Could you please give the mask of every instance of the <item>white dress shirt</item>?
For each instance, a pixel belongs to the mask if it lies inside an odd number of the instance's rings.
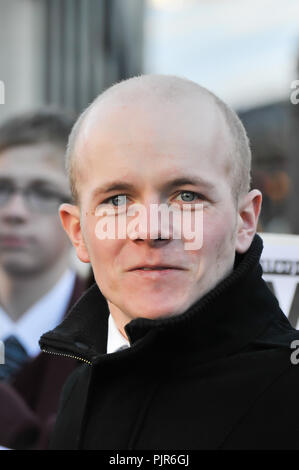
[[[107,350],[107,354],[112,353],[116,351],[125,347],[130,347],[130,344],[126,339],[120,332],[117,327],[111,314],[110,313],[108,320],[108,329]]]
[[[52,329],[60,323],[64,315],[73,290],[75,279],[75,274],[72,270],[67,270],[53,288],[23,314],[19,320],[15,322],[6,314],[4,310],[0,307],[0,339],[3,340],[10,335],[15,335],[26,350],[29,357],[34,357],[40,353],[40,348],[38,342],[42,334]]]

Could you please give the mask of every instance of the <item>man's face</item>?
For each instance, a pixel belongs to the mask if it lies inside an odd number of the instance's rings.
[[[155,106],[147,104],[111,107],[103,112],[95,110],[82,130],[76,149],[80,179],[79,190],[81,201],[81,228],[88,256],[84,259],[91,262],[96,280],[108,303],[114,318],[122,318],[123,324],[137,317],[156,318],[176,315],[183,312],[205,293],[217,284],[233,267],[238,216],[231,189],[231,180],[228,174],[230,148],[230,137],[224,121],[218,109],[204,100],[198,111],[194,111],[191,103]],[[188,250],[184,248],[184,239],[152,240],[142,234],[137,238],[99,240],[95,232],[97,220],[95,208],[115,205],[116,195],[126,195],[128,205],[135,203],[143,204],[148,210],[150,204],[203,203],[203,245],[200,249]],[[132,268],[149,264],[173,266],[178,269],[150,271]],[[129,189],[98,190],[103,186],[111,184],[117,181],[130,185]],[[192,178],[201,181],[195,184],[186,182]],[[178,179],[183,180],[172,187],[170,183]],[[123,196],[117,199],[123,203]]]
[[[0,268],[14,276],[35,275],[50,269],[57,261],[69,251],[69,242],[61,226],[58,215],[59,204],[69,196],[68,185],[63,166],[63,148],[49,144],[41,143],[40,144],[19,146],[10,148],[0,153]]]

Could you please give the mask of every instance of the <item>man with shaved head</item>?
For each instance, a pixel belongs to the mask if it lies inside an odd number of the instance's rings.
[[[297,403],[298,371],[291,361],[290,343],[299,336],[280,309],[277,301],[263,281],[259,261],[263,244],[256,232],[262,197],[258,190],[250,189],[251,154],[246,133],[236,114],[215,95],[192,81],[175,76],[143,75],[116,84],[97,97],[78,119],[71,132],[66,158],[74,203],[60,205],[60,218],[80,260],[91,264],[96,282],[58,327],[42,336],[40,343],[45,352],[74,357],[82,362],[65,385],[51,449],[158,450],[299,448],[296,414],[290,417]]]

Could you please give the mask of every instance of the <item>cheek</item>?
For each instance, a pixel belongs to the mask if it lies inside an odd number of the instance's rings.
[[[194,250],[200,251],[211,245],[215,247],[223,242],[228,238],[232,239],[232,235],[234,232],[236,224],[236,216],[229,206],[225,209],[218,208],[216,211],[214,208],[206,208],[201,211],[195,212],[191,216],[183,216],[181,227],[181,231],[183,242],[188,244],[191,240],[194,244]]]
[[[203,220],[204,243],[215,245],[221,244],[226,242],[226,240],[232,240],[234,232],[235,234],[237,216],[235,212],[228,209],[224,210],[212,214],[208,214]]]
[[[215,217],[214,224],[207,224],[207,229],[205,235],[205,241],[204,245],[206,250],[206,257],[208,261],[211,260],[211,267],[215,272],[224,273],[232,266],[235,255],[236,224],[236,217],[235,213],[231,211],[223,212],[222,217],[216,218]]]
[[[211,269],[217,265],[220,257],[224,261],[228,258],[230,258],[235,249],[234,239],[236,218],[232,212],[228,211],[221,214],[206,214],[203,219],[203,234],[202,247],[197,250],[186,250],[185,255],[189,257],[191,269],[196,273],[197,278],[203,275],[203,273]]]
[[[119,260],[123,244],[123,240],[112,240],[108,239],[104,240],[100,240],[96,235],[94,230],[85,234],[84,238],[86,246],[90,259],[93,268],[94,274],[98,281],[105,278],[109,279],[116,273],[120,262]]]

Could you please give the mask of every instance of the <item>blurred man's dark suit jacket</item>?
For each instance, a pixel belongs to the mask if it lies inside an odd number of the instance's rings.
[[[77,365],[77,361],[73,359],[41,353],[24,365],[11,382],[0,382],[0,445],[12,449],[46,449],[55,421],[62,387],[67,378]],[[81,296],[90,283],[77,276],[73,290],[65,315]]]

